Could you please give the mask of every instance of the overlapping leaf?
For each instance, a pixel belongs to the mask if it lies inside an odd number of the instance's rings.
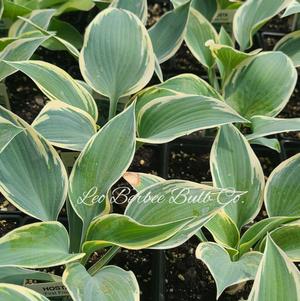
[[[225,87],[225,101],[245,118],[249,118],[256,115],[264,115],[274,117],[285,107],[295,87],[297,80],[297,72],[291,61],[287,56],[280,52],[265,52],[258,55],[247,64],[239,67]]]
[[[300,261],[300,224],[299,219],[298,221],[283,225],[283,226],[274,230],[270,233],[270,235],[275,243],[285,252],[292,261]],[[260,244],[259,246],[259,250],[262,251],[264,250],[266,242],[265,238]]]
[[[154,52],[159,62],[162,63],[166,61],[174,55],[180,47],[183,41],[189,14],[190,6],[190,1],[187,2],[162,16],[159,20],[154,26],[150,28],[149,33],[151,39],[153,44]]]
[[[253,116],[251,119],[251,124],[253,133],[248,135],[247,134],[247,139],[250,140],[270,135],[278,134],[278,133],[294,131],[300,131],[300,118],[291,118],[287,119],[279,118],[275,118],[264,116]]]
[[[83,246],[83,251],[88,254],[108,246],[118,246],[129,249],[136,250],[148,248],[172,237],[184,227],[188,225],[193,220],[192,216],[166,223],[150,225],[144,225],[125,215],[114,214],[110,214],[99,218],[92,223],[88,230],[86,241]]]
[[[0,266],[5,267],[10,266],[14,267],[37,268],[41,268],[62,265],[82,258],[85,254],[69,254],[69,238],[66,230],[59,222],[43,222],[41,223],[35,223],[18,228],[10,232],[1,238],[0,239]]]
[[[252,40],[253,35],[270,19],[276,15],[290,4],[293,0],[265,0],[261,1],[253,0],[247,0],[238,10],[234,17],[233,24],[233,31],[236,39],[240,46],[242,50],[244,50],[252,46],[253,41]]]
[[[248,251],[259,241],[263,239],[267,234],[267,233],[272,231],[282,225],[286,223],[288,223],[298,219],[298,217],[271,217],[262,220],[256,223],[249,228],[243,235],[240,241],[239,249],[240,251],[241,256],[242,255]]]
[[[153,143],[165,143],[181,136],[189,134],[197,130],[211,128],[221,125],[236,122],[248,122],[241,117],[233,110],[223,102],[213,98],[209,97],[189,95],[176,95],[163,97],[152,100],[142,107],[137,114],[138,140],[142,142]]]
[[[262,168],[259,161],[245,137],[232,125],[227,125],[222,127],[221,127],[212,148],[210,161],[213,180],[216,187],[231,188],[237,191],[245,191],[246,193],[238,200],[225,208],[226,213],[229,215],[239,228],[252,220],[258,213],[263,202],[264,176]]]
[[[139,287],[135,275],[130,271],[126,271],[116,266],[107,266],[103,268],[92,277],[81,264],[75,263],[68,266],[63,275],[63,283],[67,288],[71,296],[74,301],[112,301],[110,300],[119,301],[138,301],[140,297]]]
[[[0,297],[2,300],[9,301],[49,301],[49,299],[32,290],[28,289],[24,287],[10,284],[2,284],[1,282],[0,287]]]
[[[67,178],[66,171],[59,156],[52,146],[43,138],[38,135],[29,125],[12,113],[0,107],[0,116],[8,120],[17,126],[24,128],[24,131],[18,134],[6,147],[0,154],[0,191],[9,201],[22,211],[38,219],[46,221],[51,220],[56,220],[66,198],[67,190]]]
[[[299,300],[300,296],[300,273],[284,252],[278,247],[270,237],[267,238],[266,248],[257,273],[248,301],[271,301],[276,300],[280,301],[289,300]]]
[[[96,123],[89,114],[82,110],[62,102],[58,101],[50,101],[43,109],[34,121],[32,125],[34,129],[38,132],[53,145],[59,147],[77,151],[81,151],[92,136],[96,133],[97,129]]]
[[[22,127],[16,125],[8,120],[4,118],[0,117],[0,153],[2,152],[12,139],[24,130]]]
[[[215,64],[215,60],[210,51],[208,47],[205,45],[208,40],[212,40],[218,43],[218,35],[214,28],[204,16],[198,11],[192,8],[191,7],[190,14],[187,29],[185,40],[188,46],[192,53],[198,61],[206,67],[210,68]]]
[[[191,182],[177,180],[173,180],[155,184],[145,189],[135,196],[126,208],[125,214],[136,221],[145,225],[159,225],[189,218],[195,219],[170,239],[151,247],[160,249],[169,248],[180,245],[192,236],[206,222],[220,209],[232,202],[236,196],[240,194],[239,192],[233,192],[227,195],[224,191],[212,187]]]
[[[300,65],[300,49],[299,51],[300,43],[300,31],[296,31],[291,33],[284,36],[275,46],[274,50],[277,51],[281,51],[291,58],[290,59],[293,61],[295,67],[299,67]],[[300,3],[298,3],[299,7],[300,9]]]
[[[258,54],[260,51],[259,49],[249,53],[245,53],[237,50],[232,47],[226,45],[216,44],[213,40],[209,40],[206,44],[210,49],[212,53],[218,60],[218,64],[222,77],[223,81],[225,82],[226,80],[234,70],[236,67],[242,63]]]
[[[113,0],[110,5],[110,6],[118,8],[125,9],[132,12],[133,13],[138,16],[141,21],[145,24],[146,24],[148,15],[148,7],[147,0]]]
[[[115,8],[108,8],[101,12],[90,24],[86,32],[84,46],[81,52],[80,59],[80,66],[82,74],[86,82],[95,90],[101,94],[110,98],[111,104],[115,112],[115,107],[117,102],[120,97],[132,94],[140,90],[146,85],[153,75],[155,62],[152,44],[149,36],[144,26],[137,16],[128,11]]]
[[[25,38],[16,40],[12,42],[3,49],[0,54],[0,81],[12,74],[16,72],[15,68],[3,62],[5,60],[9,61],[18,60],[26,60],[30,58],[36,50],[48,37],[37,37],[33,38]]]
[[[294,0],[290,2],[290,3],[285,10],[282,16],[281,17],[283,18],[289,16],[293,14],[296,14],[300,12],[300,4],[298,0]]]
[[[184,74],[181,74],[177,76],[171,78],[167,80],[163,83],[157,86],[160,88],[166,89],[174,91],[178,93],[182,93],[187,94],[204,96],[216,98],[221,100],[222,98],[219,93],[204,80],[193,74],[188,73]]]
[[[300,216],[300,188],[298,180],[298,176],[300,172],[300,153],[294,156],[283,162],[276,168],[273,171],[268,179],[265,191],[265,203],[267,211],[269,216]]]
[[[83,110],[90,114],[96,121],[98,117],[98,110],[95,102],[93,98],[86,89],[85,89],[80,85],[66,72],[60,68],[48,63],[41,61],[20,61],[18,62],[7,62],[12,66],[18,69],[30,77],[47,97],[52,100],[56,100],[61,101]]]
[[[217,290],[217,300],[224,290],[228,287],[245,281],[254,279],[258,269],[262,256],[262,254],[257,252],[250,252],[241,257],[238,261],[232,262],[229,255],[220,245],[213,243],[209,242],[199,244],[196,251],[196,257],[201,260],[206,264],[214,278],[216,282]]]
[[[38,26],[46,30],[47,30],[51,20],[55,13],[55,9],[46,9],[44,10],[36,10],[32,11],[28,18],[30,20]],[[10,37],[18,37],[25,33],[37,30],[30,24],[25,22],[21,19],[19,19],[10,27],[8,35]]]
[[[114,118],[103,127],[98,133],[94,135],[84,149],[75,163],[70,178],[70,184],[69,195],[71,203],[78,216],[83,220],[85,231],[93,218],[104,212],[109,211],[109,207],[106,201],[106,195],[111,186],[123,175],[129,166],[133,157],[135,150],[135,128],[134,107],[132,104],[128,109]]]
[[[10,267],[12,266],[6,267],[5,266],[0,268],[0,283],[9,283],[19,285],[23,285],[25,280],[36,280],[50,282],[61,282],[61,277],[57,276],[53,274],[39,271],[32,270],[16,267]]]
[[[279,140],[275,138],[270,138],[260,137],[262,138],[258,138],[250,139],[250,144],[254,144],[261,145],[263,146],[271,149],[274,150],[279,153],[281,152],[281,146]]]

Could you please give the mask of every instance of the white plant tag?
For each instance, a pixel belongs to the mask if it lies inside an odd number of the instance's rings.
[[[44,296],[49,298],[54,297],[60,297],[69,296],[69,294],[65,286],[60,282],[51,282],[49,283],[42,283],[24,284],[24,286],[39,293]]]

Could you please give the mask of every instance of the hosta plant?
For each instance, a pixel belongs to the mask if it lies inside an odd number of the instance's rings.
[[[195,255],[207,264],[217,283],[217,297],[226,287],[255,278],[250,300],[270,300],[299,300],[299,274],[292,261],[299,261],[299,187],[296,176],[299,172],[299,154],[276,167],[266,184],[261,165],[250,144],[259,143],[278,150],[278,140],[264,137],[277,133],[300,129],[299,119],[281,119],[275,118],[288,102],[297,82],[297,72],[290,58],[281,52],[245,51],[252,46],[252,34],[270,18],[289,5],[289,1],[264,1],[265,6],[260,2],[249,0],[242,4],[235,15],[233,33],[241,48],[235,50],[233,40],[223,29],[218,33],[201,11],[197,1],[174,1],[174,9],[163,16],[152,28],[145,29],[147,1],[122,1],[118,0],[100,12],[87,28],[80,53],[70,44],[45,28],[39,23],[45,16],[35,18],[35,14],[20,18],[18,30],[30,27],[30,37],[23,37],[5,45],[0,54],[1,80],[19,70],[32,79],[49,100],[31,125],[9,111],[0,106],[0,191],[15,207],[39,221],[13,230],[0,239],[0,294],[9,300],[48,300],[44,296],[20,285],[29,280],[63,283],[72,300],[139,300],[139,286],[133,273],[108,264],[121,247],[131,250],[173,248],[182,244],[196,234],[202,241]],[[126,173],[137,149],[143,144],[162,144],[196,131],[211,128],[219,128],[210,157],[213,186],[181,180],[167,180],[148,174]],[[46,62],[28,59],[39,45],[53,40],[62,44],[77,57],[84,82],[76,80],[59,67]],[[207,68],[210,84],[193,74],[183,74],[164,81],[160,64],[172,57],[184,40],[198,60]],[[123,176],[137,191],[122,214],[113,214],[112,186]],[[56,148],[78,151],[78,157],[69,176]],[[100,126],[98,107],[92,92],[100,94],[109,104],[109,113],[105,124]],[[263,200],[269,217],[257,223],[251,224],[261,209]],[[39,270],[64,265],[63,275],[55,275]],[[68,212],[68,229],[58,221],[63,206]],[[103,255],[91,266],[89,259],[95,251],[102,251]],[[210,231],[216,242],[206,242],[202,227]],[[155,73],[162,83],[146,88]],[[278,275],[283,281],[274,288],[273,283]]]

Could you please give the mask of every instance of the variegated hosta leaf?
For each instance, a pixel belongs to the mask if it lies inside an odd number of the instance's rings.
[[[21,5],[16,4],[16,3],[9,0],[5,0],[3,1],[4,5],[4,10],[2,15],[3,19],[6,18],[10,20],[15,21],[18,17],[19,16],[23,16],[31,13],[31,9],[25,7]]]
[[[0,116],[0,153],[2,152],[12,139],[24,130],[23,128],[19,126]]]
[[[51,50],[66,50],[70,52],[74,57],[78,59],[79,55],[79,51],[76,49],[82,47],[82,37],[80,33],[70,24],[57,19],[53,18],[54,14],[59,11],[52,9],[40,9],[36,10],[33,10],[30,15],[26,18],[21,16],[18,16],[19,19],[10,27],[9,34],[10,37],[18,37],[30,34],[34,36],[42,35],[51,37],[43,43],[43,46]]]
[[[94,6],[95,5],[93,1],[91,0],[79,0],[81,1],[73,0],[69,0],[64,3],[57,8],[57,10],[56,15],[60,15],[67,12],[76,11],[90,11]]]
[[[148,187],[152,185],[158,183],[163,182],[166,180],[162,178],[151,174],[140,173],[130,172],[126,172],[124,176],[123,177],[137,192],[139,192]]]
[[[276,45],[274,49],[276,51],[281,51],[291,58],[290,59],[293,61],[295,67],[299,67],[300,65],[300,49],[299,51],[300,45],[300,30],[293,32],[284,36]],[[299,7],[300,9],[300,3],[298,3]]]
[[[0,154],[0,191],[5,197],[19,209],[27,214],[44,221],[52,220],[56,220],[67,196],[67,176],[65,168],[59,156],[52,146],[43,138],[38,135],[27,123],[12,113],[0,107],[0,116],[15,124],[16,126],[24,128],[24,131],[18,134],[6,147]]]
[[[265,203],[267,211],[269,216],[300,216],[300,187],[298,179],[300,171],[300,153],[294,156],[283,162],[277,167],[273,171],[268,179],[265,191]]]
[[[45,9],[43,10],[36,10],[32,11],[28,18],[30,20],[37,25],[42,28],[46,30],[47,29],[49,25],[51,20],[55,13],[55,9]],[[12,24],[9,30],[8,36],[11,37],[17,37],[23,34],[29,32],[37,30],[31,24],[27,23],[20,19],[19,19],[13,24]]]
[[[68,73],[56,66],[42,61],[21,61],[19,62],[8,62],[10,65],[28,75],[37,85],[41,90],[49,99],[61,101],[85,111],[91,115],[96,121],[98,117],[98,110],[95,102],[93,98],[86,89],[85,89],[74,80]]]
[[[11,284],[6,284],[0,283],[0,299],[7,301],[49,301],[49,299],[45,297],[34,291],[24,287]]]
[[[222,208],[227,205],[240,195],[242,192],[230,192],[208,186],[186,181],[175,180],[166,181],[152,185],[138,193],[130,202],[126,209],[125,214],[133,219],[137,222],[148,226],[160,225],[174,222],[189,218],[194,218],[191,222],[175,235],[171,238],[150,247],[156,249],[166,249],[178,246],[183,243],[196,233],[203,225],[207,221]]]
[[[243,235],[240,241],[239,249],[241,255],[247,252],[260,240],[270,232],[282,225],[286,223],[288,223],[298,219],[300,217],[271,217],[262,220],[252,225]]]
[[[270,235],[275,243],[285,252],[292,261],[300,261],[300,220],[298,220],[298,221],[283,225],[283,226],[274,230],[270,233]],[[259,250],[263,252],[266,243],[266,239],[265,239],[260,243],[259,248]]]
[[[292,1],[291,1],[289,5],[287,7],[285,11],[281,17],[282,18],[289,16],[293,14],[296,14],[300,12],[300,4],[298,0],[294,0]]]
[[[256,115],[264,115],[274,117],[285,107],[295,87],[297,80],[297,72],[292,62],[287,56],[280,52],[265,52],[258,55],[246,65],[240,66],[229,81],[225,87],[225,101],[245,118],[249,118]]]
[[[148,7],[147,0],[113,0],[110,5],[111,7],[122,8],[120,9],[125,9],[132,12],[133,13],[137,16],[138,16],[141,21],[145,24],[146,24],[148,15]]]
[[[224,45],[234,48],[234,46],[235,46],[231,36],[229,34],[223,26],[222,26],[219,33],[219,40],[221,45]]]
[[[166,96],[187,94],[203,96],[211,97],[222,100],[222,96],[213,88],[205,81],[193,74],[187,74],[182,74],[169,79],[161,84],[147,88],[137,94],[136,110],[137,115],[141,108],[152,100]]]
[[[215,60],[210,51],[208,47],[205,45],[208,40],[212,40],[218,43],[218,35],[215,29],[203,15],[198,11],[192,8],[191,7],[190,13],[185,40],[188,47],[197,60],[207,68],[211,68],[214,64]]]
[[[231,261],[230,257],[226,250],[217,244],[209,242],[205,243],[200,243],[196,250],[196,257],[201,260],[206,264],[216,283],[217,289],[217,300],[224,290],[228,287],[245,281],[254,279],[258,269],[262,256],[262,254],[258,252],[250,252],[241,257],[238,261]]]
[[[214,56],[218,59],[217,61],[222,77],[224,83],[226,80],[234,70],[237,66],[256,55],[260,52],[260,49],[254,51],[249,53],[245,53],[237,50],[232,47],[215,43],[212,39],[205,44],[210,48],[210,49],[213,55]]]
[[[30,58],[36,50],[48,37],[36,37],[34,38],[27,38],[19,39],[11,43],[2,50],[0,54],[0,81],[17,71],[15,68],[3,62],[3,60],[9,61],[16,60],[26,60]]]
[[[255,138],[250,140],[250,144],[263,145],[261,146],[267,147],[271,149],[277,151],[275,152],[281,153],[281,146],[279,140],[275,138],[266,138],[262,137],[260,138]]]
[[[145,106],[153,100],[159,98],[167,96],[177,95],[181,94],[175,91],[155,86],[144,89],[144,90],[137,94],[136,103],[136,116],[137,116],[144,106]]]
[[[284,252],[276,245],[272,239],[268,235],[265,251],[257,272],[255,280],[248,300],[251,301],[271,301],[300,300],[300,273]]]
[[[188,74],[183,74],[173,77],[169,79],[163,83],[158,85],[159,88],[162,88],[178,92],[179,93],[190,94],[211,97],[222,100],[222,96],[212,87],[205,81],[196,75],[187,73]]]
[[[74,301],[126,301],[136,301],[140,300],[139,286],[134,274],[130,271],[126,271],[116,266],[106,266],[100,270],[93,276],[90,275],[83,266],[78,263],[73,263],[75,264],[68,265],[63,275],[63,283],[67,288],[71,296]]]
[[[233,221],[226,213],[223,209],[222,211],[221,211],[217,214],[209,221],[205,224],[205,227],[210,231],[214,238],[214,239],[217,243],[222,245],[228,249],[231,249],[232,254],[233,253],[237,253],[236,249],[237,249],[239,242],[240,238],[240,234],[238,229],[236,225]]]
[[[216,12],[217,8],[217,1],[215,0],[210,1],[202,0],[192,0],[192,4],[191,4],[194,9],[199,11],[203,16],[209,20],[212,20]],[[179,6],[184,4],[187,0],[170,0],[176,9]]]
[[[203,16],[210,21],[213,19],[217,12],[218,7],[217,3],[218,4],[216,0],[207,1],[205,0],[193,0],[192,3],[192,7],[199,11]],[[175,0],[177,1],[179,0]]]
[[[150,225],[144,225],[127,216],[118,214],[108,214],[101,217],[92,222],[88,230],[85,243],[83,245],[83,252],[89,255],[98,250],[110,246],[117,246],[133,250],[136,250],[148,248],[172,237],[195,219],[192,216],[185,218],[165,223]]]
[[[253,220],[253,219],[258,213],[261,207],[263,201],[264,179],[263,171],[259,161],[250,145],[243,135],[239,132],[237,128],[232,125],[227,125],[221,127],[212,148],[210,161],[213,180],[216,187],[229,188],[239,191],[245,191],[246,193],[241,197],[239,201],[228,205],[225,209],[226,212],[236,224],[240,228],[247,223]]]
[[[21,20],[28,24],[33,28],[34,28],[39,32],[44,35],[50,37],[50,38],[43,43],[43,46],[51,50],[66,50],[71,54],[77,59],[79,58],[79,52],[75,46],[73,45],[68,41],[56,35],[53,35],[53,32],[49,31],[46,30],[39,26],[35,23],[31,21],[31,20],[24,17],[19,17]],[[72,36],[71,32],[66,36]],[[36,35],[36,32],[31,33]]]
[[[146,85],[153,75],[155,62],[152,44],[149,36],[144,26],[137,16],[128,11],[115,8],[109,8],[102,11],[90,24],[86,32],[84,46],[81,52],[80,59],[80,68],[85,81],[97,92],[110,98],[113,107],[115,107],[118,100],[121,96],[125,96],[136,93]]]
[[[83,110],[59,101],[50,101],[43,109],[32,124],[33,128],[38,132],[54,146],[77,151],[82,151],[84,147],[90,139],[97,131],[97,127],[95,122],[91,116]]]
[[[149,33],[150,37],[152,41],[154,52],[159,62],[162,63],[166,61],[172,57],[177,51],[180,47],[183,41],[185,33],[189,15],[190,5],[191,0],[190,0],[175,9],[164,14],[154,26],[150,28]]]
[[[13,38],[4,37],[0,38],[0,52],[6,47],[13,42],[16,41],[16,38]]]
[[[177,138],[191,133],[197,130],[211,128],[221,125],[236,122],[248,122],[244,119],[222,101],[210,97],[187,95],[176,95],[174,96],[168,96],[155,99],[149,102],[141,108],[137,114],[137,121],[139,141],[147,143],[163,143],[171,141]]]
[[[300,118],[293,118],[287,119],[279,118],[275,118],[264,116],[253,116],[251,119],[251,124],[253,133],[248,135],[247,136],[248,141],[249,140],[279,133],[285,132],[296,131],[300,131]]]
[[[217,0],[218,8],[219,10],[224,9],[236,9],[243,3],[242,1],[244,0]]]
[[[81,49],[83,45],[83,38],[81,34],[74,26],[67,22],[60,20],[56,18],[53,18],[47,30],[50,32],[55,32],[56,36],[57,36],[67,41],[71,44],[78,49]],[[65,50],[65,48],[63,47],[58,47],[61,45],[47,45],[48,48],[54,50]]]
[[[242,50],[244,50],[252,46],[253,43],[252,38],[255,33],[269,20],[276,15],[290,4],[292,0],[249,0],[241,6],[236,13],[234,17],[233,24],[233,31],[236,39],[240,46]]]
[[[16,267],[5,267],[5,266],[0,268],[0,283],[8,283],[20,285],[23,285],[25,280],[36,280],[48,282],[61,282],[61,277],[55,275],[50,273],[43,272],[32,270]]]
[[[42,222],[40,223],[35,223],[18,228],[10,232],[1,238],[0,239],[0,266],[5,267],[10,266],[14,267],[37,268],[41,268],[62,265],[82,258],[85,254],[69,254],[69,238],[66,230],[63,225],[57,222]]]
[[[135,135],[136,130],[134,112],[134,105],[131,105],[128,109],[118,115],[106,124],[98,133],[94,135],[84,149],[75,163],[70,178],[69,196],[72,205],[77,214],[82,219],[85,230],[93,218],[110,210],[105,198],[107,193],[110,188],[125,172],[128,168],[134,156],[136,140]]]

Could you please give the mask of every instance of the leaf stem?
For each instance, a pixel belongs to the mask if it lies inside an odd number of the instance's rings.
[[[108,120],[110,120],[114,117],[116,116],[117,112],[117,110],[118,98],[111,98],[110,101],[109,111],[109,115]]]
[[[219,91],[219,84],[218,79],[216,75],[216,71],[214,67],[210,67],[209,69],[208,67],[208,76],[209,82],[212,87],[214,87],[215,90]]]
[[[109,251],[100,259],[91,267],[88,270],[88,271],[92,276],[94,275],[104,266],[117,254],[120,249],[120,247],[116,246],[112,246]]]

